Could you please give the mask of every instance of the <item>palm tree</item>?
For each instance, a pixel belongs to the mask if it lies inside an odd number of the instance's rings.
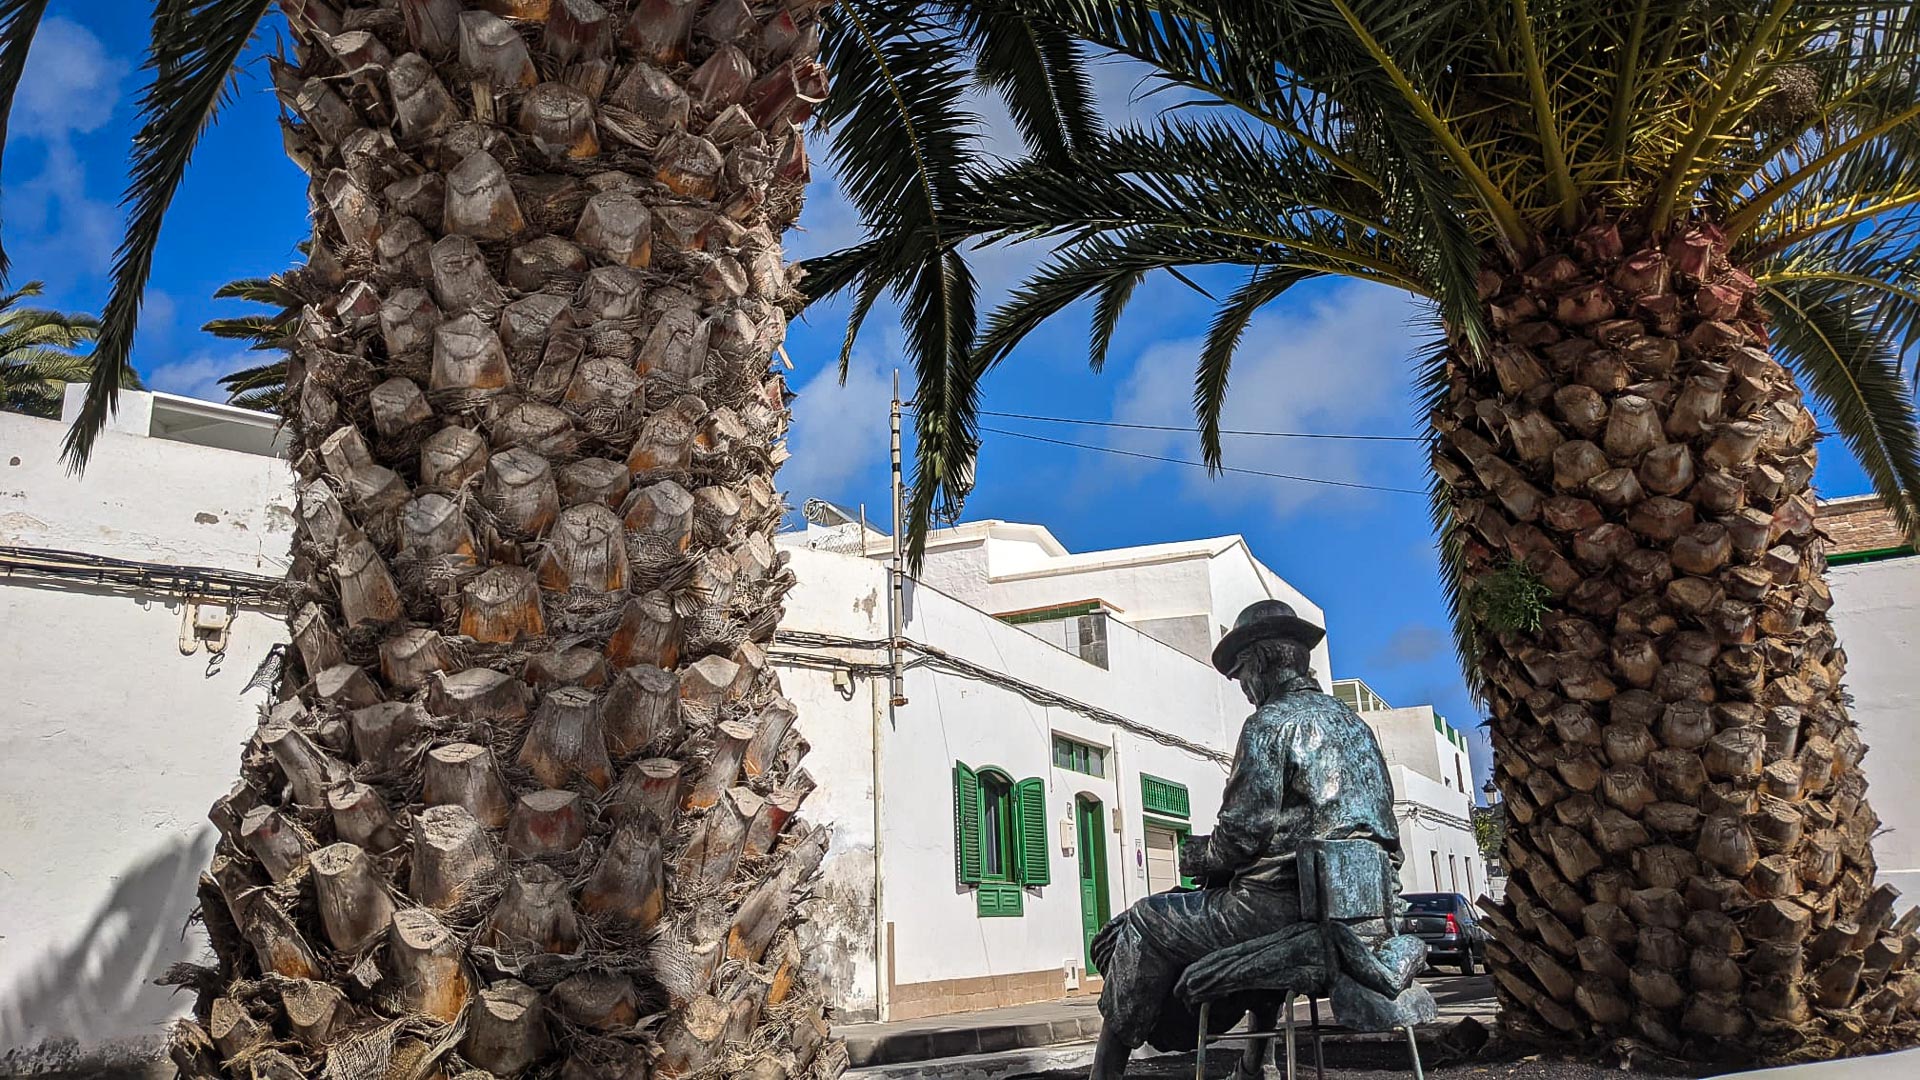
[[[87,381],[92,373],[91,360],[71,351],[92,341],[99,324],[91,316],[18,306],[22,300],[43,294],[44,284],[35,280],[12,292],[0,295],[0,409],[48,418],[59,418],[65,383]]]
[[[228,404],[262,411],[279,412],[283,407],[288,366],[284,354],[294,346],[301,311],[307,303],[325,298],[326,287],[309,282],[304,270],[298,269],[265,278],[246,278],[227,283],[215,292],[214,299],[238,299],[272,309],[268,312],[213,319],[202,325],[202,331],[222,340],[247,342],[249,351],[283,354],[279,358],[244,367],[219,377],[219,383],[229,393]]]
[[[768,368],[798,301],[781,247],[811,173],[803,125],[815,111],[837,119],[844,183],[870,201],[914,174],[888,159],[906,132],[960,155],[974,134],[960,100],[972,81],[1002,96],[1033,130],[1090,131],[1077,45],[998,0],[951,6],[875,0],[279,0],[291,43],[270,68],[290,155],[308,172],[315,228],[303,269],[233,294],[298,309],[224,329],[289,348],[282,381],[299,497],[290,605],[292,648],[235,786],[210,812],[222,838],[199,892],[218,967],[179,975],[200,990],[194,1018],[178,1027],[172,1053],[184,1076],[558,1075],[574,1080],[662,1077],[830,1077],[846,1066],[798,943],[796,904],[825,853],[826,833],[795,815],[813,784],[798,762],[806,747],[765,653],[793,580],[769,542],[783,509],[773,480],[787,418],[781,376]],[[141,299],[167,207],[270,0],[162,0],[156,8],[121,244],[86,407],[66,444],[70,463],[82,465],[126,378]],[[0,0],[0,122],[8,112],[47,0]],[[270,389],[274,374],[254,372],[232,390]],[[822,48],[843,84],[829,98]]]
[[[1146,274],[1195,266],[1244,267],[1244,280],[1219,304],[1200,357],[1194,392],[1201,445],[1215,463],[1233,352],[1252,315],[1305,280],[1347,276],[1406,290],[1432,302],[1440,331],[1426,361],[1439,550],[1469,678],[1489,710],[1511,879],[1489,951],[1508,1029],[1545,1040],[1585,1040],[1716,1062],[1832,1056],[1914,1040],[1916,916],[1893,920],[1893,891],[1877,888],[1860,737],[1848,716],[1811,486],[1820,409],[1910,532],[1919,531],[1920,453],[1907,370],[1920,331],[1920,8],[1871,0],[1432,0],[1112,0],[1033,0],[1023,7],[1042,24],[1144,63],[1190,107],[1145,130],[1119,131],[1067,154],[972,171],[944,195],[937,239],[909,212],[857,249],[811,264],[810,292],[869,291],[904,269],[895,252],[1010,238],[1058,240],[1058,254],[988,321],[973,352],[937,344],[967,307],[906,308],[919,370],[917,519],[970,480],[978,381],[1039,322],[1091,297],[1093,363],[1102,362],[1123,309]]]

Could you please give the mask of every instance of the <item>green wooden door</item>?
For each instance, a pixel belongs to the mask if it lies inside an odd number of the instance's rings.
[[[1111,917],[1108,884],[1107,846],[1103,826],[1102,803],[1083,797],[1076,801],[1078,862],[1083,929],[1083,950],[1088,974],[1099,974],[1090,949],[1093,938]]]

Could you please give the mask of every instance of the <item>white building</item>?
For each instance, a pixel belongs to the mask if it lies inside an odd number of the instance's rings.
[[[800,583],[791,595],[775,659],[813,747],[806,764],[821,785],[808,809],[836,829],[814,927],[842,1016],[899,1019],[1049,999],[1098,988],[1086,948],[1095,929],[1135,900],[1178,884],[1177,848],[1182,836],[1210,828],[1247,704],[1237,687],[1214,671],[1206,656],[1243,607],[1257,599],[1282,598],[1311,620],[1324,622],[1322,611],[1257,561],[1238,537],[1071,554],[1044,527],[994,521],[961,525],[932,535],[922,578],[904,584],[904,704],[889,708],[889,577],[886,538],[851,523],[782,538]],[[1325,644],[1316,651],[1316,669],[1329,670]]]
[[[1850,712],[1869,751],[1865,761],[1871,805],[1883,824],[1873,843],[1881,881],[1892,883],[1910,897],[1920,894],[1920,801],[1911,787],[1920,770],[1920,666],[1913,661],[1920,644],[1920,559],[1876,496],[1823,501],[1818,512],[1818,527],[1829,536],[1828,559],[1834,604],[1830,614],[1849,661],[1844,683],[1852,699]]]
[[[1427,705],[1394,708],[1362,681],[1356,678],[1336,680],[1331,692],[1357,711],[1378,737],[1394,789],[1394,809],[1405,859],[1399,871],[1404,892],[1454,892],[1473,899],[1489,891],[1488,875],[1472,829],[1473,785],[1466,736]]]
[[[126,392],[82,479],[71,478],[59,459],[65,423],[0,412],[0,701],[0,1033],[0,1073],[41,1071],[83,1054],[95,1065],[148,1053],[192,999],[152,983],[174,961],[201,959],[204,939],[186,925],[215,837],[205,811],[233,780],[237,757],[266,694],[243,689],[270,648],[285,637],[280,613],[247,604],[230,605],[218,580],[147,574],[145,584],[130,584],[122,562],[197,566],[276,578],[285,572],[293,525],[290,470],[274,454],[277,424],[269,416],[168,395]],[[50,549],[83,554],[82,560],[37,554]]]

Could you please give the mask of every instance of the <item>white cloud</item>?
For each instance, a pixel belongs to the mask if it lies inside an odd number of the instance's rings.
[[[1410,361],[1417,343],[1409,323],[1419,310],[1408,296],[1375,285],[1342,284],[1300,306],[1257,316],[1242,337],[1222,417],[1223,429],[1414,434]],[[1224,440],[1224,464],[1233,467],[1399,487],[1419,487],[1422,475],[1409,444],[1231,437]],[[1144,349],[1115,398],[1114,419],[1122,422],[1193,427],[1193,376],[1204,338],[1161,341]],[[1275,514],[1286,514],[1311,501],[1366,495],[1349,489],[1235,474],[1213,478],[1198,469],[1180,470],[1189,491],[1224,505],[1264,504]],[[1115,436],[1111,444],[1131,451],[1198,460],[1198,436],[1187,432],[1128,431]],[[1109,472],[1117,462],[1102,462]]]
[[[40,171],[6,188],[3,200],[7,225],[22,238],[15,261],[24,276],[51,277],[49,270],[65,269],[102,274],[109,269],[123,229],[120,213],[111,202],[86,195],[87,171],[74,148],[64,136],[46,144]]]
[[[1177,103],[1198,98],[1196,92],[1155,79],[1151,65],[1115,54],[1093,57],[1089,67],[1099,114],[1109,126],[1150,122]]]
[[[198,353],[186,359],[156,366],[147,372],[144,382],[151,389],[204,400],[224,402],[228,395],[218,382],[220,377],[251,364],[262,362],[258,354],[242,353]]]
[[[1451,636],[1437,627],[1423,623],[1409,623],[1397,628],[1374,658],[1375,665],[1393,667],[1422,664],[1450,650],[1453,644]]]
[[[827,357],[816,374],[798,387],[787,445],[792,457],[779,474],[778,486],[797,510],[809,497],[840,501],[861,491],[862,481],[884,473],[889,457],[889,407],[892,397],[892,373],[887,367],[863,350],[856,353],[845,384],[840,383],[834,357]],[[884,507],[869,507],[869,512],[876,520],[887,515]]]
[[[10,118],[9,140],[38,143],[43,155],[38,173],[10,180],[3,195],[8,228],[15,233],[16,262],[23,275],[50,278],[75,273],[103,274],[109,269],[124,226],[113,202],[87,196],[87,171],[72,142],[74,136],[95,132],[108,123],[120,98],[121,82],[133,69],[129,62],[108,52],[98,37],[79,23],[57,17],[44,20],[36,35]]]
[[[83,26],[63,17],[44,19],[35,36],[15,102],[10,124],[12,135],[53,139],[98,130],[109,121],[119,96],[119,84],[132,70],[130,62],[109,53],[99,38]]]

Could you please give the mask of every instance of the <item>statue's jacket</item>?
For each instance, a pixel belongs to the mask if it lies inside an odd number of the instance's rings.
[[[1224,792],[1218,823],[1193,865],[1198,877],[1214,880],[1232,879],[1232,887],[1295,891],[1294,852],[1303,842],[1315,839],[1373,839],[1398,858],[1400,846],[1392,805],[1392,788],[1375,734],[1358,715],[1334,697],[1319,691],[1311,678],[1303,676],[1290,681],[1278,696],[1261,706],[1244,724]]]

